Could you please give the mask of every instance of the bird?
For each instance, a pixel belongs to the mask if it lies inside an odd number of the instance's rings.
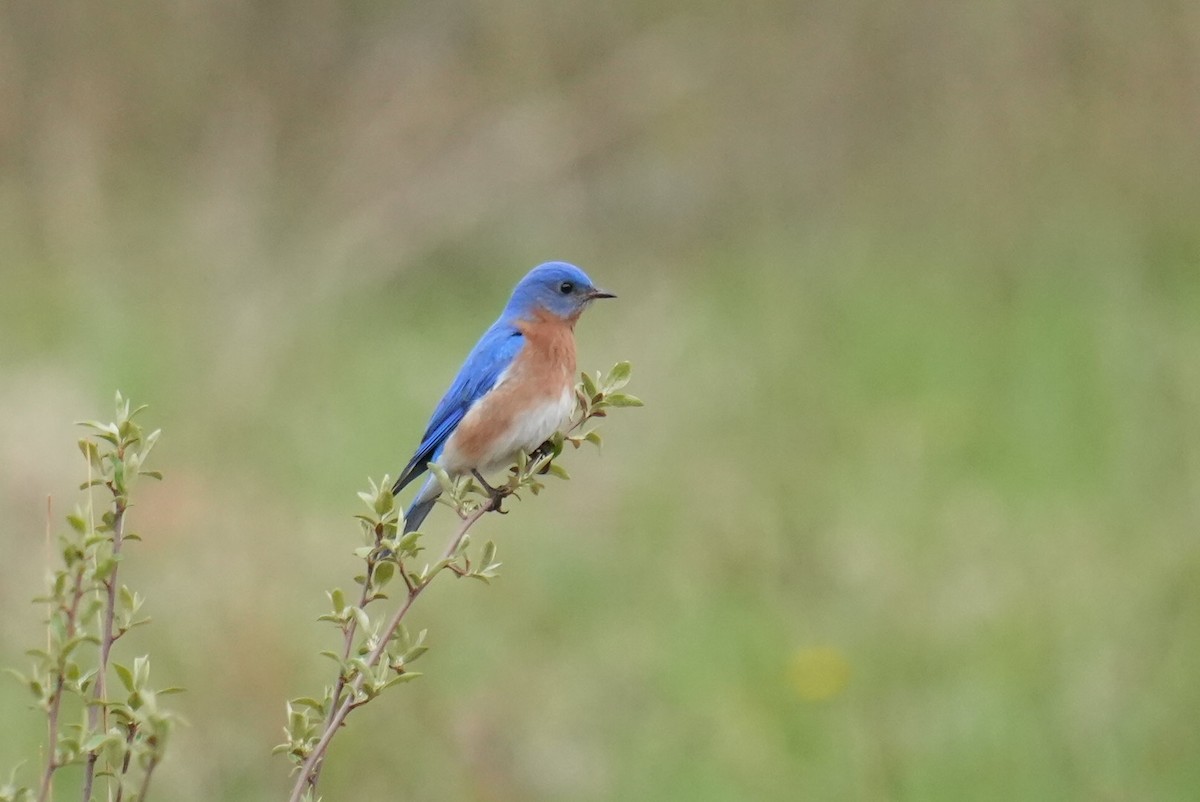
[[[483,333],[435,409],[415,451],[391,489],[394,496],[427,471],[429,463],[437,463],[451,478],[472,474],[490,491],[484,476],[513,463],[520,451],[534,451],[568,421],[575,407],[574,378],[576,363],[574,328],[581,314],[595,300],[617,297],[613,293],[598,289],[583,270],[567,262],[553,261],[535,266],[518,282],[499,318]],[[417,530],[433,507],[442,489],[431,472],[415,495],[405,515],[404,534]]]

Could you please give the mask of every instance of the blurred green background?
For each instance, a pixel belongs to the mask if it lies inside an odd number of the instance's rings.
[[[323,589],[351,584],[358,488],[401,467],[461,359],[528,267],[550,258],[576,261],[621,299],[594,308],[578,326],[581,368],[634,362],[633,390],[649,406],[610,417],[603,454],[571,454],[573,481],[480,524],[506,565],[494,586],[443,581],[415,609],[412,625],[431,629],[423,679],[355,715],[334,749],[323,789],[327,800],[1197,799],[1200,784],[1200,3],[1075,0],[751,3],[288,2],[53,3],[13,0],[0,10],[0,664],[20,666],[38,634],[47,494],[58,526],[83,475],[73,420],[109,416],[115,388],[152,405],[144,421],[165,431],[154,461],[167,480],[142,485],[132,523],[145,537],[124,568],[155,620],[124,647],[153,654],[157,682],[188,687],[175,701],[189,721],[156,781],[158,800],[283,799],[288,765],[268,752],[280,740],[285,698],[315,692],[329,675]],[[0,769],[29,757],[22,776],[32,781],[42,726],[15,682],[0,683]]]

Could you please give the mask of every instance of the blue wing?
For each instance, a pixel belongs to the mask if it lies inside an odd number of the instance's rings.
[[[446,441],[474,403],[494,387],[499,377],[512,362],[524,343],[524,337],[514,326],[499,320],[482,337],[470,353],[455,380],[434,411],[418,448],[393,486],[392,493],[397,493],[426,470],[428,463],[438,457]]]

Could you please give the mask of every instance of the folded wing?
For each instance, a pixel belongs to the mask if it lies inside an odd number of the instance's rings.
[[[394,484],[392,491],[394,495],[427,470],[428,463],[438,458],[446,441],[471,407],[496,385],[524,344],[524,336],[513,326],[498,322],[487,331],[472,350],[459,373],[433,413],[418,448]]]

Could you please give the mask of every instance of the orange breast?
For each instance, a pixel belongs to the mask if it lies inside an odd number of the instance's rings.
[[[557,317],[539,307],[532,320],[519,321],[516,325],[525,337],[526,343],[513,367],[530,377],[535,385],[544,387],[547,396],[558,396],[565,385],[571,385],[576,367],[575,343],[573,334],[574,318],[565,319]]]
[[[453,448],[459,457],[473,464],[486,463],[497,457],[493,452],[495,444],[518,425],[519,417],[532,408],[557,401],[572,385],[576,367],[575,345],[573,331],[574,319],[559,318],[539,308],[531,319],[519,321],[516,326],[524,336],[525,344],[504,375],[504,379],[473,407],[457,428],[453,436]]]

